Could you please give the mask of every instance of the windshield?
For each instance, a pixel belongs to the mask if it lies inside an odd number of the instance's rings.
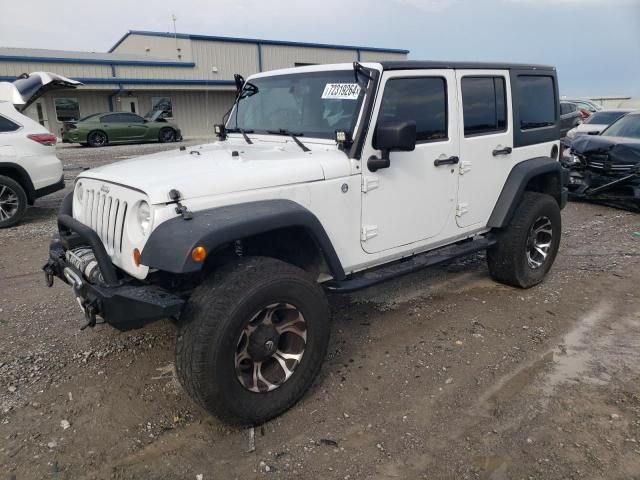
[[[640,139],[640,114],[635,114],[633,115],[627,115],[621,118],[605,130],[601,135],[608,136],[627,137]]]
[[[594,113],[584,122],[585,124],[604,125],[610,125],[625,114],[627,112],[611,111],[607,111],[603,112],[598,112]]]
[[[336,131],[344,131],[353,134],[364,95],[364,90],[355,83],[353,70],[341,70],[291,74],[252,79],[246,83],[242,92],[226,125],[228,130],[241,129],[248,132],[265,133],[285,132],[312,137],[334,139]]]

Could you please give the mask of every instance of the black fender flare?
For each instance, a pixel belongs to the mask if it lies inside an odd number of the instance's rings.
[[[526,160],[515,165],[509,174],[494,208],[488,222],[488,226],[494,228],[501,228],[507,226],[511,220],[519,203],[531,180],[538,176],[551,174],[557,180],[550,185],[551,189],[545,192],[551,194],[556,200],[561,208],[565,207],[567,194],[565,186],[567,182],[566,171],[558,161],[548,157],[538,157]]]
[[[29,204],[32,204],[35,200],[36,196],[36,192],[34,186],[28,173],[23,167],[18,164],[10,162],[0,162],[0,175],[2,170],[7,170],[13,172],[17,178],[14,178],[25,190]]]
[[[288,227],[302,227],[316,240],[334,279],[345,279],[345,273],[333,246],[321,223],[314,214],[301,205],[293,201],[284,199],[275,199],[230,205],[194,212],[192,219],[186,220],[179,216],[162,223],[152,232],[141,253],[140,263],[149,267],[172,273],[193,273],[201,270],[204,263],[194,261],[191,257],[191,251],[197,246],[203,246],[208,253],[225,244],[239,239]]]

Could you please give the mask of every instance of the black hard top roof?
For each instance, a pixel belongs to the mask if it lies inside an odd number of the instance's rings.
[[[384,70],[402,70],[425,69],[463,69],[522,70],[536,70],[555,71],[555,67],[547,65],[538,65],[507,63],[475,62],[459,62],[437,61],[422,61],[407,60],[403,61],[384,61],[380,62]]]

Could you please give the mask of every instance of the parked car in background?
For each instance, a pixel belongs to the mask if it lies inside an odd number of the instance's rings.
[[[632,109],[612,109],[610,110],[604,110],[593,113],[586,121],[570,130],[567,134],[567,139],[572,139],[579,135],[584,134],[597,135],[610,125],[626,114],[635,110]]]
[[[592,101],[587,99],[566,98],[561,101],[569,102],[575,104],[579,108],[583,109],[590,113],[594,113],[603,110],[603,107]]]
[[[24,74],[13,82],[0,82],[0,228],[10,227],[18,223],[25,214],[27,206],[33,204],[36,199],[64,188],[64,181],[62,165],[55,152],[57,137],[35,121],[21,113],[46,91],[64,88],[74,88],[82,83],[52,73],[44,72],[36,72],[29,74]]]
[[[561,101],[560,104],[561,109],[560,126],[560,136],[563,137],[567,136],[568,131],[577,126],[581,123],[582,118],[577,106],[570,102]]]
[[[168,143],[182,140],[180,129],[176,124],[168,122],[162,115],[162,111],[158,110],[146,117],[127,112],[114,112],[98,113],[87,116],[75,122],[65,122],[62,139],[64,143],[79,143],[84,146],[99,147],[110,144],[154,142]]]
[[[572,142],[571,157],[563,160],[563,164],[570,169],[570,191],[573,198],[601,203],[640,212],[640,111],[624,115],[608,127],[599,135],[578,135]]]

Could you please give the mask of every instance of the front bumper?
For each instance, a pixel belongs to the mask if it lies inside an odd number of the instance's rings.
[[[49,249],[49,258],[43,268],[47,282],[51,286],[55,277],[60,279],[72,287],[73,292],[85,314],[86,322],[85,327],[95,325],[97,317],[101,317],[106,322],[121,331],[139,328],[151,322],[165,318],[175,318],[179,316],[185,303],[184,299],[155,285],[143,284],[130,277],[120,276],[111,262],[96,232],[62,212],[58,218],[59,230],[60,234],[52,239]],[[87,245],[91,246],[104,278],[104,284],[90,283],[81,272],[66,260],[66,250],[80,245]],[[63,201],[63,211],[68,200]]]

